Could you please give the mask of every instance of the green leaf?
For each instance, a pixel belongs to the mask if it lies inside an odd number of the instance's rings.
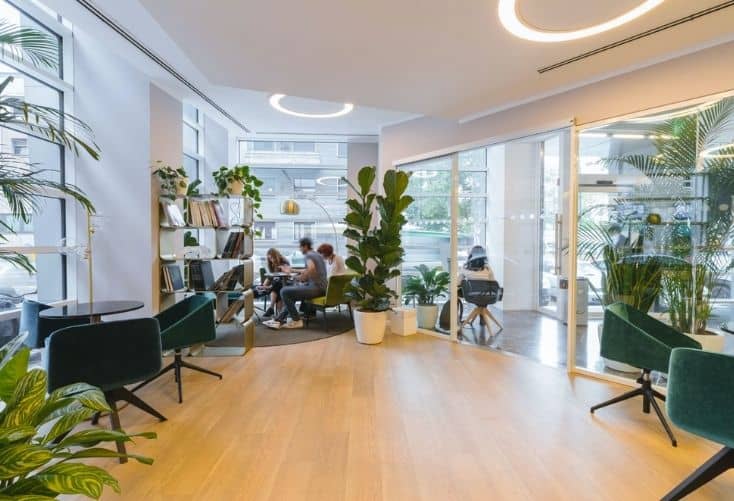
[[[33,369],[21,377],[8,403],[7,407],[3,412],[3,416],[1,426],[6,427],[21,425],[33,422],[33,418],[38,411],[44,404],[46,395],[47,379],[45,371],[38,369]]]
[[[53,425],[51,429],[42,440],[42,443],[46,444],[51,442],[57,438],[69,432],[80,423],[89,419],[96,414],[96,411],[85,408],[82,408],[74,410],[61,416]]]
[[[35,436],[37,432],[34,426],[22,425],[21,426],[17,426],[5,428],[0,428],[0,447],[6,446],[6,445],[21,441],[27,441]]]
[[[94,428],[80,431],[69,435],[59,442],[57,449],[67,448],[75,446],[88,447],[93,447],[102,442],[108,442],[119,441],[128,442],[137,437],[149,439],[154,439],[158,436],[153,432],[147,432],[136,434],[128,434],[124,432]]]
[[[367,196],[370,192],[375,181],[377,172],[376,167],[372,166],[366,166],[361,168],[358,174],[358,182],[360,189],[360,194],[363,196]]]
[[[0,370],[0,400],[5,401],[9,401],[20,379],[26,374],[30,355],[30,349],[23,347],[8,360]]]
[[[52,452],[43,447],[21,443],[22,444],[14,444],[0,448],[0,480],[6,480],[29,473],[52,460],[53,456]]]
[[[63,461],[92,458],[128,458],[136,460],[143,464],[149,465],[153,464],[153,459],[148,457],[130,454],[123,454],[104,448],[89,448],[70,453],[58,453],[54,456],[58,458],[63,458]]]
[[[51,466],[35,475],[35,479],[48,489],[60,494],[80,494],[97,500],[101,496],[105,486],[110,486],[115,492],[120,493],[119,483],[106,471],[98,467],[83,464],[62,462]]]

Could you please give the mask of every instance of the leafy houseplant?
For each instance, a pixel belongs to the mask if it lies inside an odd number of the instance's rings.
[[[78,155],[83,152],[95,159],[99,159],[99,149],[95,143],[91,129],[79,119],[58,109],[29,103],[18,97],[8,95],[9,86],[15,77],[9,76],[0,83],[0,125],[38,136],[66,147]],[[12,218],[26,224],[30,222],[33,214],[41,209],[44,199],[57,192],[75,199],[89,213],[94,213],[94,207],[83,191],[73,185],[51,180],[47,169],[31,163],[19,156],[0,152],[0,194],[10,207]],[[6,56],[32,65],[40,69],[58,69],[58,43],[51,36],[30,27],[19,27],[5,20],[0,20],[0,49]],[[0,259],[31,272],[35,270],[32,262],[23,254],[0,250]],[[12,222],[0,221],[0,241],[7,241],[16,231]]]
[[[74,431],[77,426],[97,413],[111,411],[100,389],[81,383],[67,386],[46,394],[47,380],[46,373],[40,369],[27,370],[30,350],[26,347],[19,348],[24,336],[19,336],[0,350],[0,401],[3,407],[0,413],[0,499],[50,500],[62,495],[81,495],[98,500],[106,485],[120,493],[119,483],[104,469],[78,462],[88,458],[132,458],[144,464],[153,464],[150,458],[120,453],[97,445],[106,442],[131,441],[134,437],[155,438],[154,432],[131,435],[121,432],[96,428]]]
[[[356,303],[355,324],[358,340],[366,344],[375,344],[382,341],[386,322],[386,311],[390,309],[391,300],[398,296],[387,282],[401,276],[399,267],[403,260],[404,251],[401,240],[401,230],[407,221],[403,213],[413,203],[413,198],[405,194],[410,179],[407,173],[393,170],[386,172],[383,179],[384,196],[372,192],[377,176],[376,166],[362,167],[358,174],[358,188],[345,178],[342,179],[357,193],[357,198],[347,200],[348,212],[344,220],[347,227],[343,234],[351,243],[346,246],[351,254],[345,265],[358,275],[347,287],[345,294]],[[373,214],[375,207],[380,220],[373,227]]]
[[[156,169],[152,172],[157,178],[160,184],[161,196],[167,198],[174,199],[178,196],[187,195],[189,190],[189,181],[186,173],[183,167],[174,168],[168,165],[163,165],[161,161],[156,161]]]
[[[262,180],[250,173],[250,168],[246,165],[237,165],[231,168],[223,166],[212,174],[218,191],[219,196],[240,195],[251,199],[255,213],[258,218],[262,219],[262,215],[260,209],[262,202],[260,188],[263,184]]]
[[[436,298],[445,296],[449,293],[450,276],[448,272],[442,271],[441,267],[430,268],[424,264],[415,267],[419,275],[408,277],[403,288],[403,293],[406,305],[413,301],[417,301],[417,319],[418,327],[428,329],[432,329],[435,327],[438,314],[438,308],[435,302]]]

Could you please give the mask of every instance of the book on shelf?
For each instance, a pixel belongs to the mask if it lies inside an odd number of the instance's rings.
[[[186,227],[186,222],[180,208],[176,203],[172,202],[160,201],[161,211],[161,225],[171,227]]]
[[[164,290],[168,292],[173,292],[183,290],[185,287],[180,267],[176,264],[169,264],[167,265],[163,265],[162,270],[162,281]]]
[[[212,290],[215,283],[211,262],[202,260],[194,260],[189,263],[189,288],[198,291]]]
[[[212,286],[210,290],[215,291],[235,291],[239,283],[242,283],[244,272],[244,265],[238,265],[224,273],[220,276]]]
[[[231,232],[228,237],[228,238],[221,255],[222,258],[237,258],[242,255],[243,251],[245,232]]]
[[[226,323],[231,321],[244,307],[244,300],[239,299],[232,302],[224,312],[218,320],[219,323]]]
[[[226,227],[227,223],[223,209],[219,200],[197,200],[189,199],[188,204],[188,221],[190,225],[195,226],[220,227]]]

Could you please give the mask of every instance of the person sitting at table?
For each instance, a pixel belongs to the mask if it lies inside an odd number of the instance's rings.
[[[467,260],[460,272],[458,278],[459,284],[465,280],[490,281],[496,281],[495,276],[493,271],[488,262],[488,258],[484,247],[477,245],[470,250]]]
[[[321,255],[325,262],[327,273],[327,277],[330,277],[334,275],[342,275],[347,272],[344,260],[341,256],[336,255],[334,252],[333,246],[327,243],[323,243],[318,247],[317,252]]]
[[[296,301],[311,299],[325,295],[327,284],[326,266],[323,257],[313,250],[311,238],[302,238],[299,242],[300,251],[304,256],[306,267],[295,279],[300,285],[287,286],[283,287],[280,293],[286,308],[280,312],[276,318],[265,322],[266,326],[275,329],[285,328],[290,329],[303,328],[303,322],[296,306]],[[290,315],[291,321],[287,320]]]
[[[271,299],[271,305],[264,314],[264,317],[272,317],[275,313],[276,308],[279,312],[282,308],[281,291],[285,284],[285,279],[281,277],[269,277],[259,286],[262,290],[269,291]],[[276,248],[269,248],[266,254],[267,266],[268,273],[290,273],[291,269],[290,263]]]

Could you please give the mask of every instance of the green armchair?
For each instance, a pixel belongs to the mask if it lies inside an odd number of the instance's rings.
[[[642,368],[642,374],[637,381],[641,387],[590,408],[592,413],[601,408],[639,396],[643,397],[643,412],[649,415],[651,406],[655,411],[671,441],[673,447],[677,446],[677,442],[655,398],[665,401],[666,397],[652,387],[650,375],[652,371],[667,373],[671,355],[673,348],[702,348],[698,342],[676,331],[671,327],[624,303],[615,303],[605,309],[601,346],[601,355],[606,358]]]
[[[223,375],[184,361],[182,354],[183,349],[214,340],[216,336],[216,327],[214,315],[214,307],[215,297],[211,294],[192,295],[154,316],[160,324],[162,351],[174,351],[174,359],[172,363],[162,369],[158,374],[135,387],[132,391],[136,391],[169,371],[173,370],[178,389],[179,404],[183,402],[182,393],[182,378],[181,369],[186,368],[214,376],[222,380]]]
[[[731,418],[734,413],[734,401],[731,397],[734,393],[734,357],[728,355],[696,350],[680,348],[673,350],[670,363],[668,390],[667,411],[672,422],[683,429],[712,441],[724,445],[723,449],[706,462],[663,498],[664,501],[672,501],[681,499],[729,469],[734,468],[734,423]]]
[[[317,297],[306,302],[313,308],[322,311],[324,329],[328,331],[326,309],[332,307],[340,308],[341,305],[347,305],[349,310],[350,318],[352,318],[352,313],[350,300],[344,294],[346,287],[356,275],[352,274],[344,274],[340,275],[333,275],[329,277],[325,296]],[[308,326],[308,317],[306,321]]]

